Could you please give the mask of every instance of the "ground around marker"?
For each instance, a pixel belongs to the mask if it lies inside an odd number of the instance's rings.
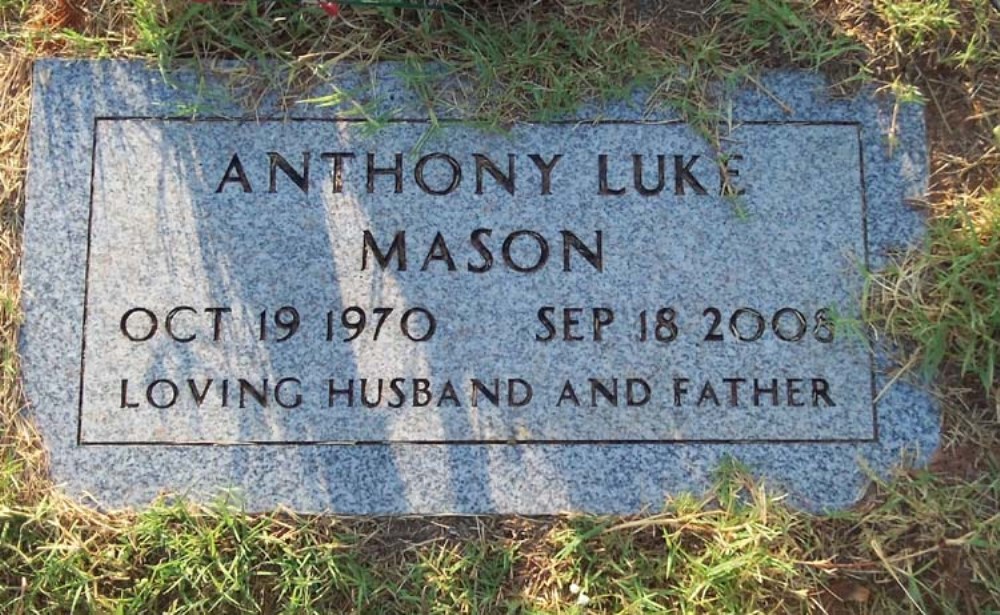
[[[926,102],[932,173],[926,204],[933,218],[926,245],[872,285],[870,323],[904,343],[900,350],[904,366],[936,368],[945,420],[941,450],[928,472],[909,473],[876,486],[858,507],[833,519],[791,512],[775,499],[781,494],[747,480],[737,467],[723,472],[714,501],[675,501],[667,514],[650,519],[606,518],[351,520],[237,514],[229,510],[162,505],[143,513],[102,514],[73,505],[52,489],[38,437],[23,418],[16,352],[5,351],[0,376],[4,422],[0,487],[4,609],[61,612],[74,608],[200,612],[242,608],[251,612],[299,611],[428,612],[438,607],[454,611],[618,612],[634,608],[695,611],[982,612],[997,608],[997,436],[993,378],[995,323],[988,308],[997,301],[996,200],[997,19],[990,1],[922,2],[716,3],[705,16],[690,11],[711,3],[677,3],[657,25],[633,24],[607,6],[554,3],[476,10],[477,19],[425,23],[411,16],[359,11],[343,22],[280,7],[188,10],[186,4],[1,2],[4,88],[0,97],[2,148],[23,161],[33,55],[140,56],[166,63],[188,54],[296,59],[296,87],[320,66],[318,52],[356,59],[441,59],[478,73],[492,103],[474,110],[486,120],[543,119],[565,112],[578,100],[615,92],[622,82],[643,78],[708,136],[728,112],[712,105],[704,86],[715,78],[739,80],[765,65],[821,68],[836,82],[863,71],[876,86]],[[18,272],[24,164],[0,168],[3,213],[4,347],[11,350],[20,317]],[[254,98],[271,75],[244,70],[230,73],[243,96]],[[432,99],[423,74],[411,73],[412,82]],[[747,494],[748,504],[731,499],[733,493]]]

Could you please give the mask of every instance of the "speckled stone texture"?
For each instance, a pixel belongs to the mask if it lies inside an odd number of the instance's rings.
[[[921,108],[877,99],[868,91],[851,100],[828,99],[818,76],[799,73],[770,73],[763,87],[731,93],[733,115],[721,155],[668,112],[643,113],[639,104],[585,107],[576,116],[542,124],[520,123],[504,133],[481,131],[445,107],[431,115],[388,64],[330,76],[331,85],[354,94],[385,124],[376,131],[355,119],[356,106],[242,109],[188,72],[164,82],[159,72],[137,63],[41,61],[36,66],[31,124],[21,348],[27,394],[51,456],[52,477],[68,491],[107,507],[140,505],[166,491],[209,500],[221,490],[235,491],[252,511],[284,505],[300,511],[368,514],[626,512],[659,509],[672,493],[706,490],[720,461],[731,455],[811,511],[847,507],[862,494],[870,475],[925,461],[937,444],[939,415],[930,397],[914,384],[895,379],[881,349],[855,328],[865,269],[885,266],[889,254],[918,240],[924,223],[905,202],[926,190],[927,156]],[[635,155],[643,155],[643,186],[657,188],[658,156],[663,156],[664,188],[649,195],[636,194]],[[507,187],[475,163],[478,155],[515,174]],[[401,164],[399,187],[392,173],[368,175],[368,153],[380,169]],[[723,194],[723,173],[741,196]],[[538,166],[560,155],[547,177]],[[361,311],[367,326],[350,338]]]

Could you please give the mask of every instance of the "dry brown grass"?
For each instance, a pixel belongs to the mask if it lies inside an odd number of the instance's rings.
[[[26,405],[20,382],[16,343],[18,330],[21,320],[19,311],[21,239],[23,215],[27,122],[30,105],[29,93],[31,58],[15,49],[6,50],[0,58],[0,167],[0,354],[0,447],[3,466],[16,468],[9,478],[17,488],[0,496],[0,501],[8,501],[16,494],[23,494],[28,501],[35,494],[47,491],[44,448],[30,421],[24,419],[22,412]]]

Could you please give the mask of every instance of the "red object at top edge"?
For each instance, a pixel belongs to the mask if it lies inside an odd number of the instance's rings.
[[[340,11],[339,3],[320,0],[317,3],[320,8],[331,17],[336,17]],[[216,0],[191,0],[195,3],[210,3]]]

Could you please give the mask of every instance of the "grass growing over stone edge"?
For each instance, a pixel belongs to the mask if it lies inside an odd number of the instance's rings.
[[[336,21],[316,12],[269,8],[265,1],[227,8],[148,0],[60,1],[0,0],[0,220],[0,611],[7,612],[541,612],[974,612],[1000,611],[1000,456],[995,389],[997,229],[1000,103],[1000,19],[987,0],[731,0],[670,2],[659,20],[636,21],[630,11],[601,0],[463,3],[467,13],[450,18],[407,11],[348,10]],[[280,60],[295,69],[295,80],[276,84],[270,75],[253,75],[237,84],[245,94],[280,86],[293,98],[332,61],[433,60],[475,78],[478,114],[499,123],[566,112],[582,99],[620,96],[630,81],[646,82],[656,93],[652,102],[672,105],[711,137],[724,114],[705,88],[709,81],[750,81],[761,67],[794,65],[823,70],[845,88],[863,80],[928,103],[934,177],[926,206],[934,217],[927,247],[900,257],[900,266],[873,279],[870,321],[912,353],[904,363],[939,369],[946,415],[945,444],[932,469],[878,483],[858,509],[832,517],[814,517],[790,510],[765,485],[752,482],[737,465],[721,469],[715,496],[701,500],[680,497],[663,516],[629,519],[600,517],[352,519],[240,514],[230,501],[205,509],[170,500],[142,513],[100,514],[65,500],[48,484],[40,441],[25,418],[15,350],[25,134],[31,59],[38,55],[146,57],[167,67],[176,62],[225,57]]]

